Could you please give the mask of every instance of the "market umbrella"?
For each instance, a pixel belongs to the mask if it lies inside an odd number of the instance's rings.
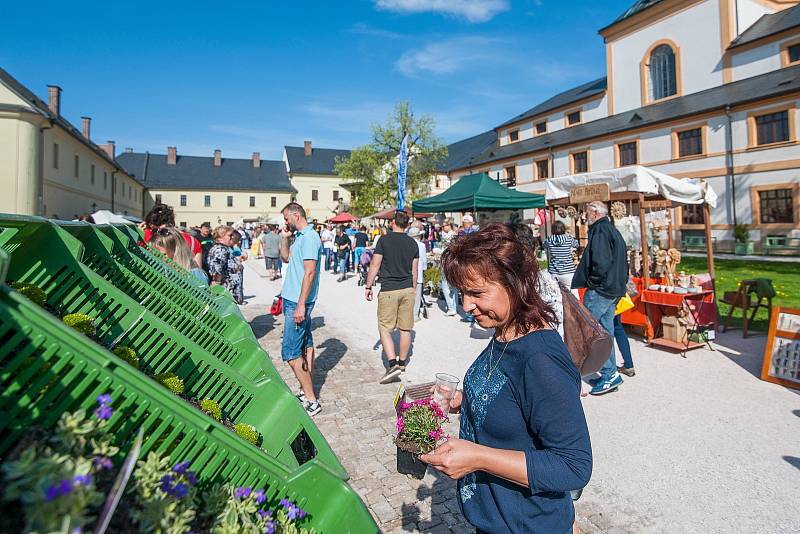
[[[96,224],[134,224],[133,222],[125,218],[121,215],[116,214],[108,210],[99,210],[92,214],[92,218]]]
[[[358,219],[349,213],[347,212],[343,212],[333,217],[328,219],[327,222],[334,223],[345,223],[357,221]]]
[[[441,194],[425,199],[413,202],[413,211],[444,212],[456,212],[511,209],[524,209],[545,207],[545,196],[538,194],[521,192],[504,186],[484,173],[479,173],[462,177],[454,184]]]
[[[389,208],[382,211],[376,213],[370,216],[372,218],[382,220],[392,220],[398,208]],[[429,218],[433,216],[433,213],[428,213],[412,212],[410,216],[417,218]]]

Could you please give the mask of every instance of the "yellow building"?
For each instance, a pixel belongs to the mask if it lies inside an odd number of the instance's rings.
[[[345,180],[335,174],[335,165],[337,158],[350,158],[350,151],[346,150],[322,148],[314,148],[311,141],[305,141],[303,147],[285,146],[283,158],[292,184],[297,191],[296,199],[305,209],[309,220],[317,220],[321,222],[335,215],[340,209],[349,205],[350,201],[350,193],[343,184]]]
[[[48,102],[43,101],[4,70],[0,68],[0,192],[0,212],[34,215],[70,219],[102,209],[126,215],[142,216],[144,200],[144,187],[127,173],[115,160],[115,146],[113,140],[99,146],[90,138],[91,118],[82,116],[82,129],[78,129],[61,115],[62,89],[57,86],[48,86]]]
[[[207,221],[213,226],[247,221],[266,220],[281,216],[280,211],[293,197],[295,190],[291,184],[283,161],[262,160],[257,152],[249,159],[223,158],[220,150],[216,150],[213,156],[207,157],[178,155],[177,147],[168,147],[167,154],[138,153],[127,150],[118,156],[118,162],[147,187],[145,211],[149,210],[155,203],[166,203],[174,208],[177,225],[187,227],[198,226]]]

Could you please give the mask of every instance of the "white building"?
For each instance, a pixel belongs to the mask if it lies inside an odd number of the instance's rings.
[[[800,235],[800,154],[797,109],[800,98],[800,8],[797,1],[751,0],[639,0],[610,25],[599,31],[606,43],[607,75],[557,95],[489,131],[451,145],[447,171],[450,180],[475,172],[484,172],[521,190],[543,193],[546,178],[640,164],[675,176],[707,179],[722,198],[712,214],[712,228],[722,248],[731,244],[734,224],[749,224],[754,242],[767,235]],[[675,228],[684,233],[702,230],[702,212],[696,208],[676,210]]]

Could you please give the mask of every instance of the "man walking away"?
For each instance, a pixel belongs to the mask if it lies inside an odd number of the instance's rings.
[[[387,371],[379,381],[383,384],[389,383],[405,371],[406,363],[411,344],[411,332],[414,322],[413,313],[419,257],[419,250],[414,240],[404,233],[409,221],[409,214],[397,210],[391,225],[391,231],[378,240],[368,273],[365,294],[367,300],[371,301],[373,297],[372,288],[376,277],[380,271],[381,290],[378,296],[378,324],[380,339],[388,361]],[[392,334],[396,327],[400,332],[400,352],[398,361]]]
[[[420,311],[423,304],[423,292],[424,272],[427,267],[427,252],[426,245],[422,242],[423,232],[418,228],[410,228],[408,232],[409,237],[413,238],[417,245],[419,252],[419,259],[417,271],[417,282],[415,290],[415,300],[413,314],[415,322],[421,319],[420,315]]]
[[[336,237],[334,242],[337,255],[340,275],[336,282],[341,282],[346,279],[347,273],[347,266],[351,248],[351,242],[349,237],[345,233],[344,226],[337,227]]]
[[[280,251],[281,237],[278,233],[277,227],[273,228],[271,227],[259,236],[262,245],[262,249],[265,259],[265,265],[272,282],[280,277]]]
[[[355,253],[355,265],[356,271],[360,263],[360,257],[369,244],[369,236],[366,232],[367,229],[366,226],[361,226],[358,232],[354,235],[355,241],[355,247],[354,251]]]
[[[589,311],[613,337],[614,329],[613,323],[617,301],[625,294],[628,276],[627,247],[620,233],[607,216],[607,207],[603,202],[595,201],[586,205],[586,220],[590,226],[588,234],[588,243],[573,278],[572,289],[587,287],[583,303]],[[612,343],[610,358],[600,370],[600,378],[592,382],[591,395],[601,395],[615,390],[624,382],[617,370],[614,347]]]
[[[322,247],[320,237],[307,222],[305,210],[297,202],[291,202],[282,211],[287,226],[281,234],[280,256],[288,265],[281,295],[283,299],[284,328],[281,351],[282,359],[288,362],[300,385],[300,390],[296,396],[304,406],[308,414],[314,416],[323,409],[315,395],[313,384],[314,348],[311,327],[311,315],[318,293]],[[292,236],[296,237],[290,247],[289,241]]]

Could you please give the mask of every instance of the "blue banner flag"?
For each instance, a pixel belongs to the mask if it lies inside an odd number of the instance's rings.
[[[397,198],[398,210],[405,210],[405,188],[406,182],[408,142],[408,135],[406,134],[403,139],[401,145],[398,164],[398,176],[397,183],[398,187]]]

